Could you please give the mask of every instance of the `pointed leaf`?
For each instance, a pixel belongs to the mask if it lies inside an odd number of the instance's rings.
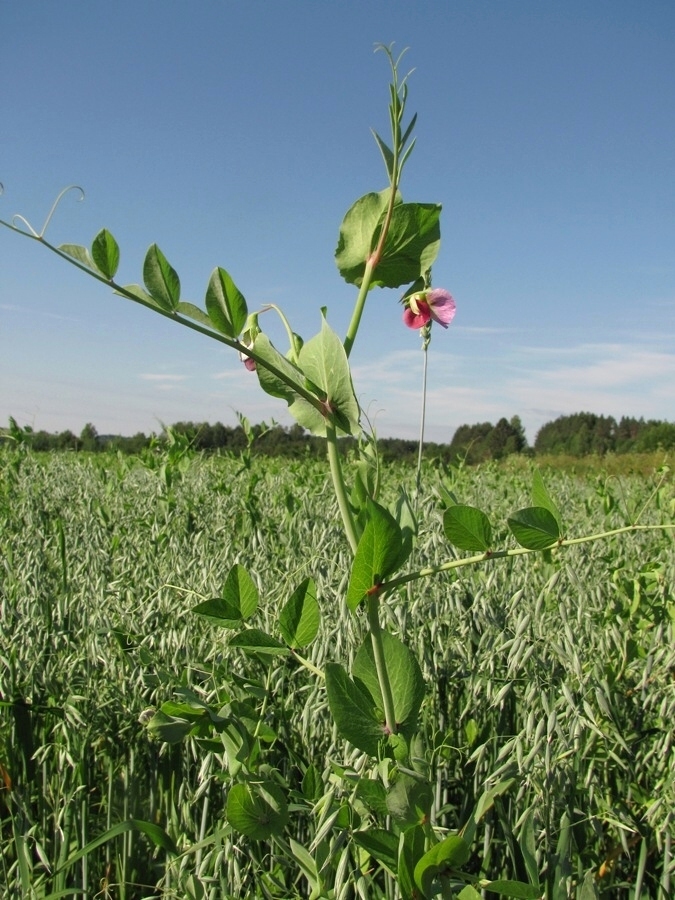
[[[316,595],[316,587],[313,579],[307,577],[295,591],[284,607],[279,618],[279,625],[283,638],[290,647],[295,648],[305,647],[313,641],[318,632],[320,621],[320,613]]]
[[[423,676],[416,655],[396,637],[388,632],[382,631],[382,638],[386,668],[390,683],[394,704],[397,730],[409,740],[416,731],[418,714],[425,696],[425,686]],[[369,634],[355,657],[351,675],[365,684],[376,706],[380,709],[384,709],[371,638]]]
[[[360,433],[359,423],[360,413],[359,406],[354,393],[350,369],[343,343],[323,318],[321,331],[302,346],[298,357],[299,366],[307,379],[324,393],[326,402],[333,414],[336,423],[342,432],[356,435]]]
[[[519,845],[523,858],[528,877],[531,883],[538,884],[539,876],[539,870],[536,855],[536,844],[534,826],[534,807],[530,807],[521,818],[521,833]]]
[[[113,279],[116,273],[119,263],[120,254],[118,245],[112,234],[106,229],[102,229],[95,237],[92,244],[91,253],[93,259],[96,265],[106,278]]]
[[[157,244],[153,244],[147,251],[143,267],[143,278],[145,286],[152,297],[161,308],[168,312],[173,312],[176,308],[180,299],[180,283],[177,273],[171,266]]]
[[[470,857],[470,845],[458,835],[450,835],[442,841],[431,848],[419,861],[415,867],[414,878],[417,885],[425,897],[430,897],[432,893],[432,883],[439,874],[449,869],[455,869],[464,865]]]
[[[289,404],[289,411],[298,423],[312,434],[325,437],[326,433],[325,418],[319,410],[293,390],[293,387],[271,372],[263,365],[266,360],[277,369],[287,375],[290,381],[304,388],[305,380],[302,372],[279,352],[263,332],[255,338],[254,349],[264,362],[255,368],[261,388],[269,395],[283,399]]]
[[[539,469],[534,468],[533,479],[532,499],[535,507],[541,507],[547,509],[555,518],[559,528],[562,532],[562,517],[556,505],[547,490]]]
[[[598,900],[599,896],[596,885],[594,872],[591,868],[586,874],[578,895],[578,900]]]
[[[325,668],[326,688],[329,707],[340,736],[351,743],[357,748],[373,757],[377,757],[380,743],[385,737],[383,722],[377,716],[373,700],[366,688],[353,681],[342,666],[330,662]]]
[[[423,827],[419,825],[404,831],[400,840],[397,873],[402,900],[419,900],[419,892],[414,881],[414,872],[415,866],[425,852],[426,833]]]
[[[472,551],[486,551],[490,549],[492,540],[492,531],[490,522],[485,513],[474,507],[463,505],[452,505],[445,511],[443,520],[445,534],[449,542],[461,550]]]
[[[478,823],[483,817],[494,805],[495,798],[507,792],[517,781],[512,778],[510,779],[504,779],[483,792],[476,804],[468,820],[461,830],[461,834],[469,844],[473,843]]]
[[[389,178],[392,180],[394,167],[394,155],[390,148],[386,144],[379,135],[378,133],[371,129],[382,155]]]
[[[519,544],[527,549],[534,550],[543,550],[555,544],[559,538],[560,534],[557,521],[549,510],[541,507],[531,507],[518,511],[508,519],[508,526]]]
[[[341,225],[335,257],[339,272],[348,283],[360,286],[365,269],[366,262],[376,245],[375,235],[377,228],[387,208],[390,193],[388,188],[380,193],[369,193],[358,199],[347,212]]]
[[[126,294],[121,292],[123,291],[145,304],[155,308],[162,308],[140,285],[134,284],[123,285],[119,291],[115,289],[114,293],[124,297]]]
[[[357,831],[353,833],[353,838],[356,844],[364,849],[376,860],[381,863],[394,875],[397,870],[399,841],[398,835],[380,828],[371,828],[366,831]]]
[[[213,328],[213,323],[207,314],[201,309],[190,302],[180,301],[177,305],[175,312],[190,318],[210,328]]]
[[[159,826],[143,820],[133,819],[128,819],[113,826],[104,833],[91,841],[72,854],[52,873],[56,875],[107,842],[129,831],[139,831],[147,836],[158,847],[173,855],[178,854],[178,850],[174,842],[168,834]]]
[[[257,588],[250,575],[242,565],[235,563],[230,570],[224,585],[222,595],[224,600],[240,609],[242,618],[248,618],[254,613],[258,605],[259,597]]]
[[[234,829],[256,840],[266,840],[273,835],[280,835],[288,821],[288,808],[286,800],[280,787],[271,781],[253,784],[243,783],[235,784],[230,790],[227,797],[226,813],[228,821]]]
[[[146,727],[150,733],[154,735],[160,741],[172,744],[182,741],[190,732],[194,726],[195,722],[180,718],[170,716],[159,709],[147,723]]]
[[[388,235],[384,247],[382,257],[375,270],[373,284],[383,287],[394,288],[409,284],[425,273],[432,266],[440,247],[440,221],[441,206],[437,204],[401,203],[395,205]]]
[[[221,598],[210,599],[195,606],[192,611],[206,618],[213,623],[228,628],[238,628],[244,620],[250,617],[256,610],[259,598],[257,589],[251,577],[245,568],[239,564],[234,564],[230,570],[224,585]]]
[[[229,647],[237,647],[250,655],[275,656],[289,655],[289,649],[275,638],[260,630],[261,629],[245,629],[232,637],[229,643]]]
[[[60,252],[64,253],[95,272],[99,271],[88,249],[84,246],[72,244],[63,244],[56,247]]]
[[[246,301],[243,295],[236,286],[228,272],[222,268],[218,267],[213,272],[210,278],[205,301],[208,314],[212,324],[219,331],[231,338],[237,338],[244,328],[248,314]]]
[[[387,808],[390,814],[400,826],[410,827],[428,822],[433,800],[433,791],[430,783],[424,779],[413,777],[401,772],[387,794]]]
[[[383,581],[404,562],[404,550],[402,533],[398,524],[388,511],[373,501],[369,501],[368,508],[370,514],[357,548],[353,563],[347,595],[347,604],[353,612],[371,589]]]
[[[240,607],[222,598],[214,598],[201,602],[192,608],[192,612],[204,617],[213,624],[232,629],[240,627],[244,620]]]

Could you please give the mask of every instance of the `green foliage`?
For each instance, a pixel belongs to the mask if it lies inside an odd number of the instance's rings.
[[[553,879],[562,850],[570,861],[569,893],[593,897],[587,874],[618,849],[603,892],[616,897],[637,871],[639,852],[621,853],[621,834],[645,834],[650,850],[642,897],[655,900],[665,861],[657,848],[670,828],[668,814],[675,802],[668,745],[671,729],[675,565],[672,540],[655,533],[628,535],[622,543],[588,545],[547,561],[535,554],[506,565],[462,572],[461,580],[430,579],[410,602],[395,593],[383,601],[395,622],[406,613],[406,637],[382,636],[394,679],[414,657],[428,690],[416,722],[423,741],[406,749],[418,772],[387,743],[371,654],[366,655],[361,617],[346,610],[333,573],[349,571],[349,555],[333,545],[335,506],[326,500],[326,464],[255,457],[245,471],[237,458],[196,456],[189,447],[192,436],[176,434],[172,445],[154,449],[146,461],[109,454],[37,456],[18,446],[0,453],[2,533],[4,627],[0,633],[0,762],[12,789],[0,792],[3,872],[22,858],[28,882],[54,892],[83,884],[82,859],[55,877],[56,864],[129,819],[158,823],[183,855],[180,862],[158,855],[138,829],[114,834],[109,845],[117,883],[157,885],[156,894],[188,896],[188,879],[214,878],[223,896],[261,896],[262,872],[275,870],[276,896],[292,897],[299,864],[289,865],[280,849],[234,829],[226,808],[230,789],[249,784],[254,828],[270,814],[255,784],[278,786],[290,813],[279,840],[294,840],[305,865],[314,865],[326,891],[365,876],[368,893],[377,897],[395,860],[401,896],[413,896],[415,867],[427,850],[428,821],[489,852],[484,876],[468,863],[469,886],[455,889],[481,891],[487,881],[535,884],[540,872]],[[373,736],[371,765],[332,734],[322,683],[291,654],[311,602],[310,570],[321,602],[322,624],[310,646],[312,662],[324,672],[332,659],[345,660],[341,676],[355,695],[344,719],[362,715]],[[608,513],[594,483],[547,470],[545,491],[565,513],[566,533],[621,524],[621,503],[640,509],[655,487],[643,478],[628,478]],[[468,506],[489,508],[495,547],[502,543],[504,521],[530,492],[534,473],[492,466],[454,471],[451,489]],[[225,630],[190,612],[195,603],[230,596],[228,581],[249,617]],[[415,552],[423,565],[436,558],[443,538],[439,514],[424,508]],[[392,508],[412,477],[401,465],[381,468],[381,499]],[[261,538],[249,511],[250,491],[264,493],[268,527],[277,535],[275,547]],[[103,843],[86,854],[90,891],[96,891],[107,861]],[[647,521],[669,517],[673,483],[667,482]],[[257,606],[243,602],[244,569],[260,578]],[[173,506],[158,507],[171,466]],[[277,791],[270,818],[275,828],[284,806]],[[565,811],[570,819],[567,848],[558,841]],[[360,815],[359,825],[344,820],[344,802]],[[439,470],[426,466],[423,477],[435,480]],[[51,869],[40,863],[36,840]]]
[[[541,427],[535,439],[534,448],[537,454],[583,456],[591,454],[603,455],[609,453],[652,452],[659,449],[665,451],[675,449],[675,423],[622,417],[618,422],[612,417],[583,412],[558,418]]]
[[[162,309],[168,312],[173,312],[177,307],[180,300],[180,281],[176,272],[171,266],[162,252],[157,245],[153,243],[147,251],[143,266],[143,278],[146,289],[157,305]]]
[[[377,591],[379,585],[405,562],[410,547],[404,542],[403,533],[397,522],[387,510],[373,501],[369,501],[368,506],[369,517],[358,545],[353,562],[347,595],[347,604],[353,612],[368,594]]]
[[[206,294],[205,302],[208,318],[214,327],[219,331],[231,338],[236,338],[243,330],[248,314],[247,304],[243,295],[236,286],[228,272],[219,266],[213,272],[210,278]]]

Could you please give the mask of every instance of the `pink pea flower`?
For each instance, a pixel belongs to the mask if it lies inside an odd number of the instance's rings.
[[[245,366],[248,371],[256,371],[256,363],[254,359],[249,356],[245,353],[240,351],[239,354],[241,360]],[[241,343],[247,347],[253,347],[253,341],[247,341],[242,339]]]
[[[412,329],[420,329],[433,320],[446,329],[454,317],[456,310],[456,304],[450,293],[443,289],[433,289],[414,294],[406,299],[406,308],[403,315],[403,319],[406,326]]]

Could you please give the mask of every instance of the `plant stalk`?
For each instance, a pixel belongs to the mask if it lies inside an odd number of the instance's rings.
[[[367,598],[367,614],[378,681],[383,700],[385,719],[387,729],[390,734],[396,734],[397,727],[394,704],[389,677],[387,670],[382,635],[382,631],[379,619],[379,600],[377,594]]]

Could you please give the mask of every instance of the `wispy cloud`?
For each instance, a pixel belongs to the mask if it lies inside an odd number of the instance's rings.
[[[429,385],[427,393],[427,434],[429,439],[449,440],[457,425],[520,415],[532,440],[542,424],[561,415],[582,411],[615,416],[631,415],[672,420],[673,416],[673,385],[675,381],[675,354],[651,347],[614,343],[593,343],[558,347],[505,347],[500,354],[464,355],[440,353],[430,359]],[[377,419],[379,432],[413,438],[417,435],[421,393],[421,364],[418,356],[405,350],[356,369],[357,392],[362,403],[368,403],[364,390],[378,412]]]
[[[142,373],[138,376],[143,380],[157,382],[181,382],[187,380],[190,376],[184,375],[158,373]]]

